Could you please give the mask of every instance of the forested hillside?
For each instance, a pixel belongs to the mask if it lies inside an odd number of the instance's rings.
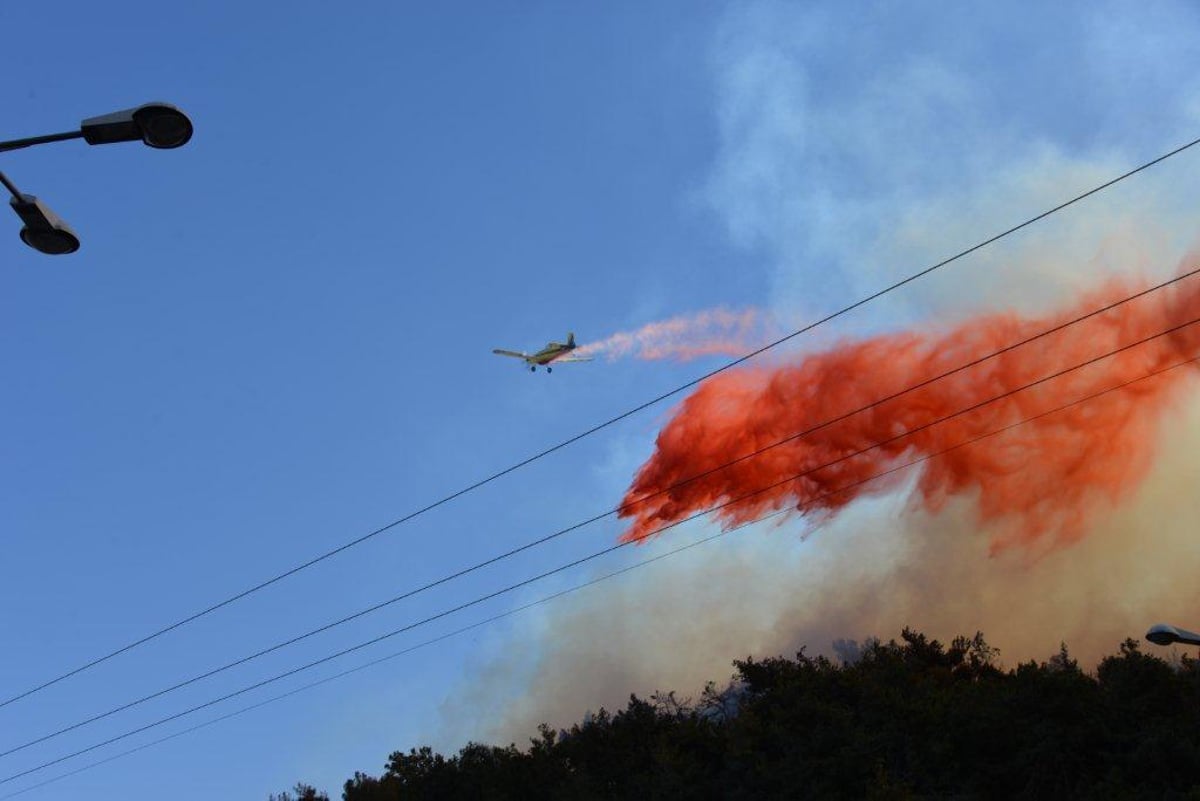
[[[683,700],[671,692],[642,699],[632,695],[624,710],[599,712],[559,733],[543,727],[527,748],[470,744],[449,758],[424,747],[393,753],[380,777],[358,773],[342,788],[344,801],[395,801],[399,799],[715,799],[820,798],[924,799],[1099,798],[1200,799],[1200,664],[1186,656],[1173,664],[1142,652],[1133,639],[1087,673],[1063,649],[1045,662],[998,668],[998,653],[979,636],[957,638],[948,646],[906,629],[899,641],[870,643],[845,664],[812,656],[736,661],[733,681],[725,688],[709,687],[697,699]],[[300,784],[295,797],[316,801],[324,796]]]

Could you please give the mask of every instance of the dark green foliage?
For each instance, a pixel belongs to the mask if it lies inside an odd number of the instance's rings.
[[[291,793],[286,791],[281,793],[277,796],[273,794],[269,796],[269,801],[329,801],[328,795],[322,792],[318,792],[314,787],[301,783],[296,784]]]
[[[471,743],[449,759],[424,748],[391,755],[382,777],[358,774],[344,785],[343,801],[385,801],[451,799],[887,799],[1200,799],[1200,664],[1186,657],[1174,665],[1141,652],[1132,639],[1100,663],[1094,674],[1083,672],[1064,646],[1047,661],[999,669],[996,652],[980,636],[955,638],[948,646],[906,629],[898,642],[869,642],[845,665],[800,653],[795,657],[737,661],[734,679],[724,691],[710,684],[696,703],[660,693],[647,700],[632,696],[624,709],[614,713],[603,710],[558,735],[544,726],[526,751]]]

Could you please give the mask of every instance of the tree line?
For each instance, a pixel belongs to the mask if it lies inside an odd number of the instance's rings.
[[[631,698],[623,710],[598,712],[560,732],[543,725],[526,749],[471,743],[449,757],[425,747],[392,753],[379,777],[356,772],[343,786],[342,801],[441,801],[445,799],[834,799],[1200,799],[1200,663],[1186,656],[1170,662],[1143,652],[1132,638],[1090,672],[1082,670],[1063,645],[1051,659],[1001,669],[996,651],[978,634],[943,643],[906,628],[899,641],[871,641],[843,661],[805,655],[734,661],[734,677],[725,688],[710,684],[697,699],[681,698],[672,692]],[[305,784],[272,800],[327,801],[328,796]]]

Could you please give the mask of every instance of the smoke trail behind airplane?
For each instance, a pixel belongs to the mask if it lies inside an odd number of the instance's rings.
[[[837,514],[867,489],[829,494],[891,466],[907,454],[930,454],[1200,353],[1200,324],[1188,327],[938,425],[914,432],[931,422],[1200,316],[1200,282],[1191,278],[1087,320],[694,481],[670,487],[750,453],[1134,293],[1128,285],[1113,281],[1061,312],[1041,319],[1001,313],[982,316],[944,332],[903,332],[840,345],[791,365],[726,372],[708,380],[683,402],[658,436],[655,454],[640,469],[624,500],[632,524],[624,539],[640,539],[662,525],[816,468],[815,472],[717,512],[722,524],[734,525],[786,506],[817,517]],[[974,496],[979,518],[994,531],[993,550],[1019,543],[1041,551],[1081,539],[1099,502],[1117,503],[1140,482],[1151,465],[1158,417],[1190,371],[1178,370],[1027,425],[1015,436],[975,443],[930,462],[913,490],[913,501],[934,513],[953,496]],[[833,464],[829,463],[909,431],[914,434]]]
[[[740,356],[769,342],[775,326],[763,311],[750,307],[737,310],[720,307],[647,324],[633,331],[619,332],[599,341],[580,346],[575,353],[580,357],[602,357],[610,361],[631,357],[643,360],[664,360],[687,361],[707,356]]]

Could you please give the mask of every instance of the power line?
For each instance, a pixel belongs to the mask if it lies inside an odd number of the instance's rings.
[[[342,678],[482,627],[597,584],[715,540],[741,529],[784,514],[788,510],[779,510],[664,553],[506,611],[340,672],[309,683],[264,700],[97,761],[6,795],[0,796],[0,800],[12,798],[169,741]]]
[[[1,797],[5,799],[14,797],[215,724],[396,658],[527,610],[717,539],[741,529],[786,513],[791,510],[778,510],[710,536],[537,600],[438,636],[390,654],[310,683],[273,697],[109,757]],[[1195,357],[1125,382],[1069,403],[970,439],[947,448],[861,479],[817,497],[814,502],[826,499],[933,459],[950,452],[1095,399],[1134,384],[1196,362],[1200,357]]]
[[[354,667],[295,688],[289,691],[146,743],[17,791],[0,797],[0,801],[17,796],[166,742],[342,678],[482,627],[600,583],[715,540],[739,530],[784,514],[789,510],[779,510],[672,550],[525,604],[448,632]]]
[[[270,684],[493,599],[609,554],[641,540],[770,491],[807,476],[882,447],[1022,392],[1200,322],[1198,317],[1125,345],[1002,393],[827,462],[655,529],[637,540],[625,541],[427,617],[376,637],[177,713],[170,715],[77,751],[1,779],[0,785],[119,741]],[[861,484],[993,435],[985,434],[963,443],[840,489],[823,497],[840,494]],[[1100,392],[1081,400],[1002,428],[998,433],[1105,394],[1141,379],[1134,379],[1114,388]],[[1147,378],[1195,361],[1193,358],[1142,377]],[[5,752],[11,753],[55,735],[50,735]]]
[[[1163,282],[1056,325],[853,410],[819,423],[722,464],[677,482],[669,486],[460,570],[293,637],[72,724],[0,752],[1,758],[165,695],[352,621],[460,578],[613,515],[618,514],[665,493],[855,416],[1031,343],[1200,273],[1199,267]]]
[[[151,633],[139,639],[0,702],[2,708],[149,642],[302,571],[486,485],[665,400],[708,379],[871,302],[964,257],[1174,156],[1200,143],[1197,138],[981,242],[946,259],[909,276],[720,367],[522,460],[352,540]]]
[[[723,537],[736,531],[787,513],[792,510],[778,510],[661,554],[496,615],[487,618],[370,661],[182,730],[0,797],[6,799],[18,796],[232,718],[419,650],[581,590]],[[829,498],[961,448],[1084,403],[1134,384],[1196,362],[1200,356],[1155,371],[1042,413],[973,438],[950,447],[864,478],[815,498],[814,502]]]

